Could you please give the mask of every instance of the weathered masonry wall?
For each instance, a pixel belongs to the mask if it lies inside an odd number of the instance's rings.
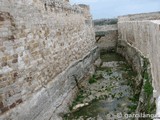
[[[141,88],[141,91],[139,100],[139,104],[137,108],[137,112],[143,112],[151,114],[155,114],[155,106],[156,106],[156,111],[156,115],[160,116],[160,109],[159,104],[160,102],[158,98],[160,94],[160,78],[159,74],[160,70],[158,66],[159,66],[160,55],[159,51],[159,47],[160,31],[159,32],[160,24],[159,18],[160,12],[155,13],[139,14],[135,15],[123,16],[119,17],[118,24],[118,31],[119,39],[117,43],[117,52],[121,53],[132,64],[134,68],[138,73],[139,74],[139,78],[137,78],[136,85],[141,85],[143,86],[136,89]],[[157,98],[157,105],[156,105],[155,104],[155,100],[153,97]]]
[[[130,82],[135,84],[132,84],[132,85],[134,89],[135,98],[138,98],[139,102],[137,107],[136,109],[136,113],[138,114],[142,113],[149,114],[155,114],[156,112],[156,106],[155,99],[153,93],[152,81],[151,66],[148,58],[147,58],[140,52],[135,47],[131,46],[128,42],[121,40],[120,39],[117,43],[117,47],[116,52],[120,54],[125,57],[125,58],[128,62],[128,63],[132,65],[132,67],[137,74],[137,79],[136,77],[135,81],[130,81]]]
[[[97,50],[94,45],[95,41],[91,17],[88,6],[82,5],[76,6],[78,5],[71,6],[67,0],[1,0],[0,3],[0,115],[0,120],[6,120],[10,119],[15,120],[47,120],[51,119],[56,120],[61,119],[55,115],[65,110],[63,107],[68,105],[75,94],[76,84],[73,75],[76,76],[76,80],[80,80],[88,74],[92,64],[97,56]]]
[[[160,70],[159,66],[160,56],[159,50],[160,38],[160,34],[159,30],[160,26],[160,21],[134,21],[132,22],[120,22],[118,23],[119,33],[119,40],[125,41],[135,48],[150,60],[151,65],[151,69],[153,80],[153,84],[154,88],[157,92],[158,95],[160,92],[160,78],[159,74]]]
[[[114,49],[116,48],[116,44],[118,39],[118,31],[117,24],[112,24],[114,25],[95,25],[94,29],[95,27],[96,37],[96,41],[97,39],[96,45],[101,49],[108,49],[106,50]]]

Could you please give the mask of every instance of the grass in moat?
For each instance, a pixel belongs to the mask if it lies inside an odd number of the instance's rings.
[[[104,54],[104,53],[100,55],[103,62],[108,64],[105,64],[110,66],[105,66],[97,68],[97,69],[94,75],[88,80],[88,87],[80,91],[77,97],[70,108],[72,112],[73,107],[79,104],[88,103],[89,105],[83,107],[64,116],[64,120],[87,120],[91,119],[95,120],[99,118],[104,119],[104,120],[109,119],[108,116],[111,117],[111,116],[115,117],[116,114],[120,112],[123,113],[134,113],[137,106],[138,101],[139,97],[138,95],[134,95],[133,88],[132,84],[133,85],[135,78],[136,80],[137,73],[133,71],[130,65],[128,65],[124,58],[114,53],[110,53]]]

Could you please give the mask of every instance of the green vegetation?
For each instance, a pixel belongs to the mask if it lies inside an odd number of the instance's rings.
[[[149,108],[150,112],[151,113],[156,113],[156,99],[154,99],[153,103],[151,105],[150,110]]]
[[[80,116],[84,116],[84,120],[86,116],[90,116],[92,117],[96,116],[97,111],[103,110],[101,106],[103,102],[103,104],[108,105],[108,102],[105,101],[109,99],[124,100],[128,103],[122,104],[122,105],[117,102],[117,107],[122,107],[126,108],[125,111],[131,114],[135,112],[137,108],[138,104],[139,105],[138,110],[139,112],[143,112],[147,114],[153,114],[155,113],[155,109],[156,107],[155,102],[152,101],[153,92],[152,81],[149,69],[149,63],[148,59],[144,58],[143,59],[143,67],[140,68],[142,72],[140,73],[133,71],[132,66],[124,62],[124,58],[112,52],[110,53],[106,53],[106,51],[101,51],[101,57],[102,61],[106,62],[119,61],[117,67],[117,62],[115,62],[117,68],[110,67],[106,65],[96,68],[96,73],[92,76],[91,76],[89,80],[89,84],[92,84],[98,88],[96,92],[92,89],[94,92],[88,90],[84,91],[85,90],[80,90],[78,95],[77,97],[70,108],[71,111],[73,107],[74,106],[78,104],[86,101],[85,97],[94,98],[90,101],[86,103],[91,103],[90,105],[78,110],[72,114],[70,114],[71,116],[66,117],[66,119],[71,118],[73,114],[73,118],[77,119]],[[109,79],[109,81],[105,81],[106,85],[100,84],[101,80],[105,80],[105,78],[105,76],[109,76],[106,79],[110,78]],[[126,88],[122,91],[118,91],[122,88],[118,88],[120,84],[125,86]],[[140,98],[141,96],[144,101],[145,102],[139,102],[139,96]],[[137,80],[139,76],[136,75],[141,75],[142,79],[138,81]],[[98,95],[105,91],[105,94],[100,96]],[[121,71],[120,75],[115,72],[118,72]],[[118,108],[114,108],[115,112]],[[129,93],[131,94],[124,94],[126,93],[130,92]],[[96,86],[100,85],[100,88]],[[129,96],[133,96],[131,97],[129,99]],[[104,77],[103,79],[100,78]],[[127,88],[128,86],[130,89]],[[114,83],[111,82],[113,81]],[[93,85],[88,85],[91,86]],[[100,110],[98,109],[101,108]]]
[[[96,77],[94,74],[89,80],[89,83],[92,84],[96,82],[97,82]]]
[[[125,67],[127,68],[123,67],[124,72],[125,70],[126,72],[122,74],[123,78],[127,80],[126,84],[130,86],[135,90],[133,91],[137,91],[137,90],[138,89],[141,89],[141,87],[139,87],[135,84],[136,80],[135,82],[135,77],[138,75],[137,72],[132,70],[131,67],[127,67],[129,66]],[[136,92],[133,94],[138,94]],[[139,90],[138,91],[139,91],[141,90]]]
[[[128,73],[129,76],[132,77],[136,77],[137,76],[137,72],[132,70],[129,70]]]
[[[132,98],[129,98],[131,101],[135,103],[139,101],[139,94],[135,94]]]
[[[120,69],[121,70],[126,71],[129,72],[127,71],[133,72],[131,71],[135,72],[132,70],[132,66],[129,64],[123,63],[119,63]]]
[[[102,78],[102,73],[97,73],[93,75],[92,76],[89,80],[89,83],[92,84],[97,82],[97,80]],[[97,68],[98,70],[102,70],[102,71],[105,70],[105,67],[103,70],[101,68]]]
[[[82,90],[80,90],[77,97],[76,98],[73,102],[71,106],[68,108],[71,110],[74,108],[72,107],[78,104],[76,103],[82,103],[85,96],[83,96],[84,91]]]
[[[150,75],[148,69],[149,63],[148,59],[144,58],[143,70],[142,75],[142,76],[144,80],[144,85],[143,89],[144,89],[145,96],[147,103],[146,101],[147,104],[145,106],[146,109],[145,110],[146,113],[150,114],[154,111],[155,107],[155,105],[154,107],[155,102],[151,103],[151,99],[153,95],[153,89]]]
[[[94,25],[101,25],[99,26],[106,25],[110,25],[117,24],[118,20],[117,18],[113,18],[111,19],[106,19],[94,20]]]
[[[112,70],[113,69],[109,69],[105,71],[109,74],[107,75],[111,75],[113,73]]]
[[[101,51],[100,55],[101,53],[101,56],[100,56],[103,62],[117,61],[124,61],[124,58],[118,54],[114,53],[110,52],[112,53],[107,53],[106,55],[106,51]]]
[[[114,72],[112,72],[112,68],[110,67],[101,67],[97,69],[105,72],[109,75],[110,75]],[[102,78],[102,75],[101,76]],[[99,78],[100,78],[100,77],[99,76]]]
[[[153,94],[153,88],[149,80],[150,79],[145,79],[144,89],[145,95],[146,93],[147,107],[147,111],[146,111],[148,114],[152,112],[151,110],[152,106],[150,102],[151,99]]]
[[[98,67],[97,69],[98,71],[102,71],[107,72],[112,71],[112,67]]]
[[[130,110],[130,112],[135,112],[135,111],[137,107],[136,103],[135,105],[129,105],[128,107]]]
[[[143,76],[142,74],[144,81],[144,92],[146,93],[147,97],[151,98],[150,97],[152,96],[153,92],[153,88],[151,83],[151,79],[149,75],[148,70],[147,71],[148,65],[149,63],[147,59],[144,59],[144,64],[143,68],[144,66]]]
[[[148,75],[147,71],[144,71],[143,77],[145,80],[149,80],[149,73]]]
[[[148,97],[150,97],[153,93],[153,88],[150,82],[148,81],[150,80],[146,80],[144,87],[144,90]]]
[[[128,108],[131,110],[129,111],[130,113],[135,112],[135,111],[137,108],[140,94],[140,91],[138,94],[134,94],[134,96],[128,99],[131,100],[134,104],[133,105],[129,105]]]

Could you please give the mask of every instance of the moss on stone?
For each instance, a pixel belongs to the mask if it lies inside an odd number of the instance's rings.
[[[148,81],[150,80],[146,80],[144,87],[144,91],[147,95],[149,98],[153,93],[153,88],[150,82]]]
[[[130,112],[135,112],[136,108],[137,108],[137,104],[133,105],[129,105],[128,107],[130,110]]]
[[[151,78],[149,74],[147,69],[149,65],[149,63],[148,59],[145,58],[144,61],[143,70],[144,68],[143,74],[144,75],[142,75],[145,83],[144,84],[144,91],[147,95],[147,97],[149,97],[153,95],[153,89],[151,81]]]
[[[89,79],[89,83],[92,84],[96,82],[97,82],[96,76],[94,75]]]
[[[146,103],[144,107],[144,109],[145,113],[149,114],[153,113],[153,112],[156,107],[154,106],[155,102],[156,101],[151,102],[151,100],[153,96],[153,92],[152,81],[151,76],[148,70],[150,64],[148,59],[147,58],[143,58],[144,61],[143,66],[143,70],[142,74],[144,85],[143,87],[145,96]]]
[[[135,94],[133,97],[129,98],[131,101],[135,103],[139,101],[139,94]]]
[[[102,59],[102,61],[104,61],[104,62],[110,62],[110,61],[124,61],[125,59],[121,55],[117,54],[118,53],[110,52],[110,53],[107,53],[107,51],[101,51],[101,56],[100,57]],[[107,53],[107,54],[106,53]]]

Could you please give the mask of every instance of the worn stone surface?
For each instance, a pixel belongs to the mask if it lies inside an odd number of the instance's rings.
[[[154,89],[158,92],[156,93],[160,93],[160,79],[159,74],[160,70],[158,66],[159,64],[160,59],[159,46],[158,48],[159,44],[160,33],[159,30],[160,22],[158,21],[134,21],[132,22],[119,22],[118,27],[119,25],[119,40],[121,41],[125,41],[135,48],[141,53],[148,58],[151,64],[151,70],[153,79],[153,83]]]
[[[133,114],[135,113],[136,107],[138,104],[138,99],[134,99],[134,90],[135,92],[133,85],[137,78],[137,74],[135,75],[133,74],[134,72],[130,65],[127,64],[122,57],[117,55],[119,54],[112,53],[112,54],[107,53],[101,56],[103,64],[96,71],[94,75],[89,79],[88,84],[86,88],[82,88],[72,105],[72,111],[64,116],[64,120],[113,120],[117,119],[121,120],[128,120],[128,118],[125,118],[124,114],[128,113]],[[113,60],[109,58],[115,56],[114,61]],[[117,118],[119,113],[120,114],[122,115],[118,118]]]
[[[77,5],[71,6],[68,0],[1,0],[0,3],[0,115],[0,119],[7,120],[7,119],[18,120],[33,120],[50,119],[57,107],[61,106],[65,98],[69,100],[75,95],[70,94],[75,86],[73,78],[69,75],[72,73],[78,72],[78,80],[89,71],[90,65],[95,57],[96,51],[92,50],[95,46],[94,30],[92,24],[91,16],[89,12],[89,7],[85,5]],[[91,50],[94,54],[89,57],[84,58]],[[70,66],[77,62],[77,66]],[[70,68],[70,70],[66,72],[66,68]],[[85,69],[83,73],[81,69]],[[82,58],[86,59],[84,62]]]
[[[136,95],[135,97],[138,97],[139,101],[136,111],[137,114],[143,113],[148,114],[154,114],[156,113],[156,109],[155,100],[153,93],[152,81],[153,81],[151,72],[151,68],[150,63],[148,58],[147,58],[140,52],[134,47],[130,45],[130,44],[125,41],[123,41],[119,40],[117,46],[117,52],[124,56],[128,62],[129,63],[131,64],[133,69],[135,70],[137,74],[137,78],[134,82],[134,86],[135,90],[134,91]],[[136,119],[138,120],[138,118]]]
[[[139,104],[137,110],[137,111],[142,112],[140,111],[147,113],[155,113],[155,107],[156,109],[155,101],[153,97],[158,98],[160,92],[159,69],[158,67],[160,58],[159,55],[160,55],[158,45],[159,47],[159,35],[160,37],[159,27],[160,23],[159,20],[141,20],[137,19],[134,21],[119,21],[118,26],[119,32],[119,36],[118,47],[117,52],[121,53],[132,63],[134,67],[138,72],[141,76],[138,80],[140,85],[140,80],[144,80],[142,81],[143,85],[142,88],[140,95]],[[157,104],[157,114],[159,113],[158,102]]]
[[[114,25],[95,25],[94,27],[96,34],[97,38],[96,36],[96,42],[97,40],[96,45],[101,49],[106,49],[111,50],[109,49],[114,49],[116,48],[116,44],[118,39],[118,31],[117,24],[112,24]],[[103,37],[98,37],[101,36]]]

